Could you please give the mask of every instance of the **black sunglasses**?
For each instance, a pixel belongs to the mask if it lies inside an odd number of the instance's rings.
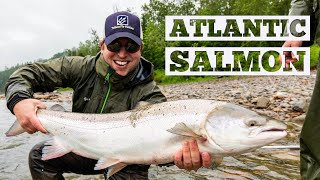
[[[130,42],[125,46],[120,45],[118,42],[113,42],[115,43],[109,43],[111,44],[107,45],[107,49],[112,52],[118,52],[120,51],[122,47],[124,47],[126,51],[130,53],[134,53],[138,51],[140,49],[140,45],[139,45],[136,43],[132,43]]]

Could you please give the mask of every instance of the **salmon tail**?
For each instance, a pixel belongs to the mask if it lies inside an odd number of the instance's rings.
[[[13,124],[5,134],[7,137],[14,136],[21,134],[25,132],[26,132],[21,126],[17,120],[13,123]]]

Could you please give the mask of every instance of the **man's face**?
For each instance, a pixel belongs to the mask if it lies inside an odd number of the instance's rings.
[[[140,60],[141,54],[141,49],[140,45],[138,48],[140,48],[135,52],[128,52],[128,50],[126,50],[126,47],[131,47],[131,49],[134,49],[135,42],[128,38],[118,38],[111,43],[109,44],[109,48],[107,48],[107,46],[104,42],[101,47],[101,51],[104,59],[116,73],[122,76],[126,76],[126,75],[134,70],[138,65]],[[117,52],[112,52],[115,51]]]

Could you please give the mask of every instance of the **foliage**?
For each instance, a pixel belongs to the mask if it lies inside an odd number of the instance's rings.
[[[65,51],[64,52],[60,52],[53,55],[52,58],[49,59],[52,59],[59,58],[67,55]]]
[[[290,0],[272,0],[268,1],[254,0],[217,0],[213,1],[205,0],[151,0],[149,4],[146,4],[142,7],[143,11],[142,15],[144,35],[144,51],[143,56],[152,62],[156,68],[164,69],[165,59],[165,47],[280,47],[284,42],[248,41],[239,42],[235,41],[204,41],[196,42],[180,41],[182,42],[174,41],[175,42],[165,41],[165,16],[168,15],[284,15],[288,14],[290,4]]]
[[[268,0],[270,1],[262,0],[216,0],[212,1],[206,0],[189,0],[185,1],[181,0],[151,0],[149,3],[143,6],[143,14],[142,14],[144,34],[144,41],[145,43],[143,56],[154,64],[156,69],[160,69],[156,75],[156,80],[160,82],[173,82],[188,81],[191,77],[181,76],[166,77],[162,74],[165,62],[165,47],[281,47],[284,42],[256,41],[211,41],[202,41],[198,42],[178,41],[171,42],[169,41],[165,41],[165,16],[168,15],[244,15],[287,15],[289,10],[291,0]],[[272,71],[267,60],[263,61],[263,66]],[[221,64],[221,58],[216,64]],[[275,68],[280,67],[277,64]]]
[[[91,39],[84,42],[80,42],[78,48],[74,47],[70,49],[66,49],[64,52],[65,55],[70,56],[80,56],[95,55],[100,51],[99,42],[99,37],[96,30],[91,29],[90,35],[91,33]]]
[[[320,46],[316,44],[313,45],[309,48],[311,48],[310,51],[310,67],[312,68],[316,68],[317,64],[318,64],[318,60],[320,57],[319,58],[320,54]]]
[[[55,91],[59,92],[70,91],[74,90],[72,88],[68,87],[66,88],[60,88]]]
[[[219,77],[205,76],[167,76],[165,75],[165,71],[161,69],[157,69],[156,71],[155,69],[155,81],[157,81],[159,83],[164,84],[181,83],[188,82],[201,81],[205,81],[212,80],[217,78]]]
[[[16,66],[8,68],[4,68],[6,69],[4,71],[0,71],[0,92],[4,92],[5,90],[5,85],[11,74],[20,67],[24,65],[25,64],[19,65],[21,64],[17,64]]]
[[[184,42],[165,42],[165,16],[170,15],[194,15],[196,12],[196,5],[194,4],[194,0],[162,0],[164,1],[157,0],[153,0],[148,4],[147,4],[142,7],[143,11],[142,18],[142,28],[144,31],[144,47],[143,56],[145,57],[155,65],[156,69],[164,69],[165,59],[165,47],[184,46],[190,46],[190,42],[184,45]]]
[[[316,44],[315,44],[311,46],[310,49],[310,65],[311,69],[315,69],[317,67],[318,61],[320,54],[320,46]],[[295,67],[296,66],[300,69],[301,69],[303,64],[301,63],[303,62],[299,62],[299,61],[295,63]]]

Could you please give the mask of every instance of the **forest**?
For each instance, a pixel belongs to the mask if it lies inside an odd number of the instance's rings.
[[[157,82],[164,83],[171,83],[184,81],[188,81],[196,79],[211,79],[215,77],[202,77],[180,76],[165,76],[164,70],[165,58],[165,47],[281,47],[284,42],[264,41],[165,41],[165,16],[170,15],[217,15],[215,16],[225,15],[288,15],[291,0],[150,0],[149,3],[142,6],[142,13],[141,17],[142,23],[144,48],[142,55],[154,64],[156,70],[156,74],[155,78]],[[67,48],[62,52],[58,52],[47,60],[57,58],[64,56],[79,56],[96,55],[99,51],[98,41],[104,37],[99,37],[96,30],[92,29],[90,33],[92,37],[84,42],[80,42],[77,47]],[[25,64],[19,64],[17,65],[6,69],[0,72],[0,92],[4,92],[5,83],[11,74],[18,68]],[[317,59],[320,49],[316,44],[311,47],[311,66],[312,68],[316,67]]]

